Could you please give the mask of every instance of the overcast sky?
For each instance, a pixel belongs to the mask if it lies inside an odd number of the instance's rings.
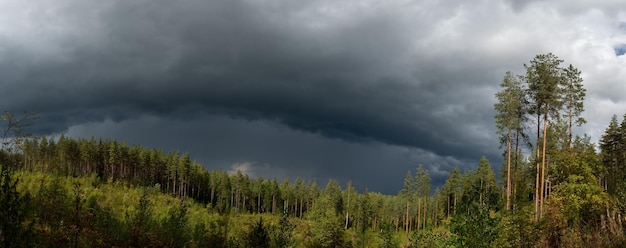
[[[141,0],[98,1],[76,0],[38,0],[22,1],[0,0],[0,110],[39,112],[41,117],[35,126],[37,134],[112,138],[152,148],[185,151],[209,169],[240,170],[252,176],[315,180],[322,186],[332,177],[344,185],[350,179],[358,189],[394,194],[400,190],[406,172],[422,164],[430,173],[435,185],[441,184],[455,164],[466,170],[475,168],[482,155],[487,156],[494,168],[499,168],[502,161],[493,120],[494,95],[506,71],[523,73],[523,65],[538,54],[550,52],[581,70],[587,92],[585,117],[589,123],[576,131],[589,134],[596,142],[614,113],[621,117],[626,111],[626,7],[622,0],[501,1],[495,0],[410,1],[406,0]]]

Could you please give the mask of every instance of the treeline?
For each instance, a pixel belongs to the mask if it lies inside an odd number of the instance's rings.
[[[315,181],[306,182],[298,177],[292,183],[288,178],[279,183],[276,179],[250,178],[241,172],[229,173],[222,170],[208,171],[202,165],[190,160],[188,154],[151,149],[112,140],[80,139],[70,139],[62,135],[56,139],[41,137],[24,140],[22,153],[12,155],[18,170],[24,175],[41,172],[64,178],[90,178],[92,185],[119,185],[129,187],[148,187],[180,199],[192,199],[209,212],[222,216],[228,215],[243,216],[247,214],[268,214],[277,218],[283,215],[300,221],[298,226],[305,229],[310,236],[293,239],[309,247],[337,247],[361,246],[373,247],[369,244],[391,244],[418,247],[435,242],[456,243],[468,234],[459,229],[454,232],[444,229],[453,216],[472,216],[479,213],[499,210],[501,206],[500,193],[494,172],[486,158],[481,159],[476,169],[463,172],[457,167],[450,173],[445,185],[432,194],[429,172],[419,165],[414,175],[409,172],[405,180],[405,187],[395,196],[384,195],[376,192],[358,192],[349,182],[344,188],[336,180],[331,180],[323,187],[319,187]],[[66,186],[62,195],[68,196],[63,202],[71,202],[73,190],[86,191],[85,187],[73,189]],[[455,226],[467,226],[475,222],[455,222]],[[124,217],[119,217],[121,223],[132,224]],[[109,241],[119,244],[125,244],[120,240]],[[31,194],[50,190],[43,188]],[[140,204],[133,209],[142,209]],[[244,244],[239,240],[234,243]]]
[[[285,215],[245,215],[215,214],[207,211],[202,204],[160,193],[158,187],[143,187],[125,186],[121,183],[104,183],[96,177],[70,177],[38,172],[20,171],[13,174],[20,181],[8,179],[6,170],[2,170],[0,182],[4,189],[0,194],[3,209],[0,213],[0,247],[246,247],[286,247],[293,242],[293,229],[296,223]]]
[[[221,212],[233,210],[238,213],[288,213],[299,217],[311,207],[314,198],[318,195],[320,190],[315,182],[306,183],[299,178],[292,182],[287,179],[280,183],[275,179],[269,180],[262,177],[252,178],[238,171],[230,175],[224,170],[209,171],[202,165],[189,159],[189,153],[167,152],[162,150],[145,148],[137,145],[130,146],[125,143],[114,140],[78,139],[70,139],[62,135],[57,139],[43,137],[29,139],[24,142],[23,151],[23,169],[48,172],[66,176],[88,176],[94,174],[99,178],[113,182],[120,181],[139,186],[151,186],[159,185],[163,192],[182,198],[192,198],[210,208]]]
[[[276,179],[253,178],[239,171],[230,174],[223,170],[208,171],[201,164],[190,160],[188,153],[171,152],[155,149],[150,149],[135,145],[130,146],[117,140],[71,139],[62,135],[56,139],[41,137],[24,140],[23,152],[20,156],[22,170],[47,172],[62,176],[87,177],[94,175],[106,182],[121,182],[129,185],[151,187],[158,185],[162,192],[181,198],[191,198],[213,211],[220,213],[256,213],[287,214],[293,217],[303,218],[326,192],[336,199],[337,214],[343,216],[344,228],[359,226],[366,226],[374,229],[382,222],[387,222],[397,229],[404,229],[408,231],[440,222],[443,216],[438,216],[438,204],[430,203],[435,201],[430,194],[430,178],[427,171],[420,166],[414,180],[417,183],[407,182],[399,197],[383,195],[375,192],[358,193],[349,182],[344,189],[337,181],[331,180],[323,187],[319,187],[315,181],[306,182],[300,178],[293,180],[285,179],[280,182]],[[481,160],[482,168],[490,168],[487,162]],[[360,212],[368,216],[360,217]],[[405,208],[406,199],[409,207]]]

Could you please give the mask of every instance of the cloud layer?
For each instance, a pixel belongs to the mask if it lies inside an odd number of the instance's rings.
[[[210,1],[191,0],[171,1],[58,1],[0,2],[0,86],[0,106],[13,111],[29,110],[42,113],[42,123],[37,126],[39,134],[68,132],[76,136],[115,137],[146,145],[194,151],[196,158],[208,166],[229,169],[233,166],[257,167],[271,176],[294,176],[351,179],[363,185],[382,171],[388,171],[390,177],[366,188],[394,193],[406,171],[422,163],[434,173],[443,173],[455,163],[473,169],[480,156],[486,155],[495,167],[499,167],[499,151],[493,123],[493,96],[506,70],[523,73],[523,65],[537,54],[551,52],[580,69],[588,90],[585,115],[590,123],[581,130],[598,139],[613,113],[620,115],[626,111],[625,93],[626,59],[618,54],[626,40],[626,7],[617,1],[594,2],[580,1],[481,1],[470,4],[463,1],[320,1],[254,0]],[[218,155],[197,147],[218,147],[227,143],[229,148]],[[285,147],[297,147],[296,151],[285,151]]]

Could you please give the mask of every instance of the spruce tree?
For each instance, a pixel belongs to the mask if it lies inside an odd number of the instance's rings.
[[[605,168],[604,175],[604,182],[605,190],[612,195],[616,195],[618,191],[618,185],[622,183],[623,168],[624,163],[623,156],[624,142],[622,130],[618,123],[617,116],[613,115],[608,126],[600,140],[601,157],[601,161]]]

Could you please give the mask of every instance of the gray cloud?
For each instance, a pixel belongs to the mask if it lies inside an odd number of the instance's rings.
[[[323,178],[372,178],[387,163],[401,164],[402,174],[387,180],[401,181],[410,161],[422,161],[440,178],[455,162],[466,168],[473,168],[482,154],[488,156],[495,168],[499,166],[499,151],[493,123],[493,96],[505,70],[519,71],[537,53],[553,52],[581,69],[588,85],[588,108],[600,108],[607,98],[614,104],[609,110],[590,113],[590,133],[598,133],[611,111],[621,113],[626,105],[617,91],[613,90],[625,73],[623,56],[615,57],[614,45],[623,37],[624,7],[605,3],[590,8],[589,4],[531,1],[490,1],[468,5],[461,1],[418,2],[394,1],[195,1],[68,1],[5,3],[2,14],[13,26],[0,26],[0,105],[10,110],[39,111],[43,122],[37,127],[40,134],[66,132],[81,136],[112,136],[147,145],[162,144],[162,139],[179,146],[167,149],[197,150],[196,146],[215,147],[232,139],[232,148],[218,156],[194,152],[206,163],[229,169],[234,164],[269,171],[264,165],[286,168],[295,164],[299,167],[287,172],[272,171],[276,175],[292,176],[297,173]],[[246,139],[275,133],[273,124],[288,130],[286,136],[308,137],[281,144],[301,144],[303,148],[292,155],[281,154],[282,145],[246,146]],[[340,156],[322,148],[333,145],[349,147],[351,156]],[[155,133],[131,139],[141,129]],[[179,130],[168,136],[161,133],[163,129]],[[202,141],[188,142],[200,132]],[[226,125],[215,125],[211,116],[220,116],[216,122]],[[160,128],[144,128],[140,125],[152,125]],[[379,159],[370,154],[381,154]]]
[[[306,132],[300,132],[274,122],[260,120],[250,121],[218,115],[198,115],[193,121],[170,120],[148,115],[144,115],[134,119],[116,122],[109,120],[72,126],[66,133],[69,137],[87,137],[92,136],[113,139],[122,139],[131,144],[150,144],[149,147],[168,150],[178,150],[182,147],[187,147],[191,157],[211,169],[235,170],[239,169],[251,176],[275,177],[279,180],[287,178],[293,181],[297,176],[307,180],[316,180],[321,187],[331,178],[338,180],[344,185],[350,179],[359,190],[371,189],[394,195],[402,186],[402,180],[407,170],[414,172],[420,163],[431,169],[431,175],[437,184],[445,180],[447,171],[457,164],[465,163],[470,161],[459,161],[450,157],[441,157],[433,153],[417,148],[410,148],[373,143],[357,143],[336,139],[329,139],[319,135]]]

